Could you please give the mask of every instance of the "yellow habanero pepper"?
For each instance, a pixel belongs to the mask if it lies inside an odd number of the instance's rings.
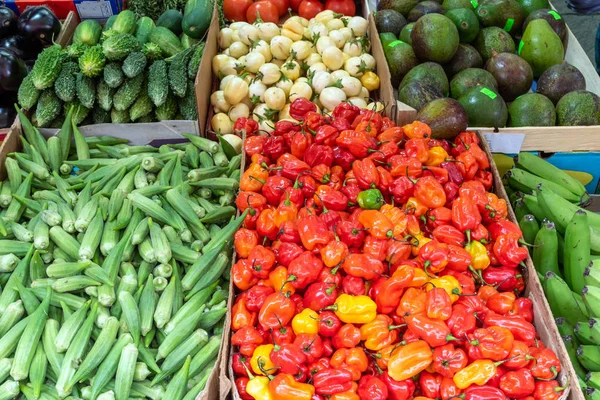
[[[377,304],[368,296],[362,295],[358,296],[354,296],[346,294],[341,294],[335,301],[334,305],[330,306],[340,320],[345,323],[364,324],[373,321],[376,317]]]
[[[429,153],[428,160],[424,164],[428,166],[433,166],[437,167],[438,166],[449,158],[448,154],[444,148],[440,146],[436,146],[429,149]]]
[[[256,377],[249,374],[250,378],[246,386],[246,392],[256,400],[273,400],[272,396],[268,389],[270,381],[269,377],[263,376],[258,376]]]
[[[487,250],[483,244],[478,241],[472,241],[466,245],[465,248],[472,258],[472,268],[476,270],[482,270],[487,268],[490,264],[490,259],[488,255]]]
[[[489,379],[490,379],[496,374],[496,364],[492,361],[488,359],[481,359],[475,361],[463,369],[459,371],[454,375],[453,380],[456,386],[460,389],[465,389],[474,384],[481,385],[485,385]]]
[[[452,303],[456,302],[459,298],[459,296],[462,292],[460,284],[457,279],[453,276],[449,275],[445,275],[440,277],[432,279],[428,282],[431,284],[426,285],[426,291],[430,291],[434,288],[441,288],[445,290],[451,299]]]
[[[360,80],[362,84],[369,92],[378,89],[380,86],[380,79],[377,74],[371,71],[367,71],[361,76]]]
[[[433,361],[433,355],[432,350],[428,344],[422,340],[417,340],[402,347],[389,358],[388,365],[388,373],[390,377],[397,381],[401,381],[415,376],[427,368]]]
[[[292,321],[292,328],[295,334],[298,335],[303,333],[310,334],[317,334],[319,330],[318,324],[319,320],[319,316],[316,312],[309,308],[305,308],[305,309],[294,317]]]
[[[419,254],[419,250],[427,243],[433,240],[429,238],[428,238],[421,234],[414,234],[411,240],[410,239],[412,246],[412,254],[413,256],[417,256]]]
[[[275,367],[273,363],[270,358],[270,354],[273,349],[275,345],[269,344],[258,346],[254,351],[250,363],[252,370],[257,374],[261,375],[265,375],[263,370],[267,372],[274,371]]]

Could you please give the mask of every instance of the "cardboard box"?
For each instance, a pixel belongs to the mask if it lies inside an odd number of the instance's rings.
[[[113,15],[117,14],[122,8],[120,0],[29,0],[7,0],[5,4],[15,12],[19,14],[29,7],[42,5],[47,7],[53,11],[56,16],[60,19],[66,18],[70,12],[76,12],[82,20],[89,19],[95,19],[104,21]]]

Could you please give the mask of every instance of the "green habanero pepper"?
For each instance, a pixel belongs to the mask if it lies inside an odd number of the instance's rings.
[[[357,197],[358,204],[362,209],[375,210],[379,210],[383,206],[384,202],[384,198],[382,194],[379,189],[369,189],[360,192]]]

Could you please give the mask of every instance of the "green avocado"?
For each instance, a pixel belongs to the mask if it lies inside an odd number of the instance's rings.
[[[536,92],[544,95],[550,99],[555,104],[566,94],[573,91],[586,89],[586,83],[585,78],[581,72],[575,67],[565,62],[548,68],[540,77],[537,82]]]
[[[593,93],[583,90],[579,90],[568,93],[561,98],[556,105],[557,121],[557,125],[562,126],[583,126],[600,125],[600,97]]]
[[[454,76],[458,73],[468,68],[481,68],[483,65],[483,61],[481,56],[474,47],[468,44],[460,44],[455,54],[451,60],[443,66],[448,77],[452,78]]]
[[[407,23],[401,31],[400,36],[399,34],[399,39],[411,45],[412,45],[411,34],[414,27],[415,23]]]
[[[481,2],[475,11],[482,25],[487,27],[494,26],[504,29],[506,32],[513,33],[518,31],[521,27],[526,16],[525,12],[519,3],[515,0],[487,0]]]
[[[527,93],[514,100],[510,105],[508,109],[509,116],[507,126],[512,127],[537,126],[555,126],[556,122],[556,112],[553,104],[547,97],[537,93]]]
[[[492,127],[497,128],[505,126],[508,116],[507,108],[505,103],[501,96],[492,88],[479,85],[470,89],[457,100],[463,107],[467,113],[470,127]]]
[[[394,34],[397,37],[400,33],[402,29],[407,23],[407,22],[403,15],[394,10],[389,9],[387,10],[382,10],[374,13],[374,17],[377,30],[380,34],[389,32]]]
[[[418,61],[412,48],[409,44],[398,40],[387,45],[384,50],[389,67],[391,76],[392,86],[397,87],[408,72],[418,64]]]
[[[458,8],[466,8],[471,10],[475,10],[474,4],[478,4],[476,0],[444,0],[442,4],[442,7],[447,11]]]
[[[437,62],[442,64],[449,61],[454,55],[458,47],[459,41],[459,36],[457,28],[450,19],[440,14],[435,13],[425,15],[416,22],[411,34],[412,44],[415,54],[420,60]]]
[[[567,49],[568,39],[568,32],[566,24],[563,18],[555,11],[548,8],[544,8],[531,12],[523,23],[522,30],[525,31],[528,25],[531,21],[539,19],[543,19],[547,21],[555,32],[561,39],[563,43],[564,48]]]
[[[461,132],[466,130],[468,125],[468,117],[465,110],[458,101],[450,98],[440,98],[432,101],[423,106],[417,115],[416,120],[423,122],[430,126],[432,133],[432,137],[436,139],[450,139],[455,137]]]
[[[450,10],[445,14],[457,27],[461,43],[470,43],[476,38],[479,32],[479,21],[475,14],[471,9],[465,8],[460,8],[456,9]]]
[[[449,83],[444,70],[439,64],[432,62],[426,62],[411,69],[402,80],[399,86],[399,90],[403,89],[405,86],[414,81],[419,81],[425,85],[429,85],[437,89],[445,96],[448,94],[449,88]]]
[[[429,0],[425,0],[416,5],[409,13],[407,18],[409,22],[415,22],[424,15],[434,13],[443,14],[447,11],[438,3],[434,1]]]
[[[549,1],[547,0],[516,0],[521,6],[525,12],[525,13],[528,17],[531,13],[540,9],[547,9],[551,6],[549,6]]]
[[[459,98],[473,87],[480,85],[487,87],[495,91],[498,91],[498,85],[493,75],[484,69],[476,68],[469,68],[460,72],[454,76],[450,83],[450,93],[452,98],[457,99]]]
[[[485,69],[493,75],[498,85],[499,92],[505,101],[509,102],[514,100],[519,96],[528,92],[533,81],[533,72],[529,64],[519,56],[511,53],[500,53],[490,58],[486,65]]]
[[[418,4],[418,0],[380,0],[377,6],[377,12],[386,9],[391,9],[396,11],[406,17],[410,11]]]
[[[564,56],[564,48],[560,38],[551,27],[545,19],[538,19],[530,22],[525,31],[519,45],[519,55],[531,65],[535,77],[540,77],[549,67],[562,63]]]
[[[491,56],[495,53],[515,53],[516,49],[514,41],[508,33],[502,29],[497,27],[489,27],[481,29],[478,35],[472,43],[475,48],[481,55],[485,64]]]
[[[399,90],[398,96],[398,100],[407,105],[408,105],[418,111],[426,104],[433,100],[444,97],[441,91],[432,85],[426,84],[417,80],[413,80]]]

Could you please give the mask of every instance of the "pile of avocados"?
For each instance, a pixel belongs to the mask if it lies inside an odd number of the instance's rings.
[[[431,125],[434,136],[440,138],[451,137],[468,127],[494,127],[600,125],[600,97],[586,90],[585,78],[578,69],[564,61],[567,39],[567,28],[561,16],[551,8],[547,0],[442,0],[380,0],[374,17],[391,73],[392,84],[397,87],[399,100],[418,110],[417,119]],[[535,90],[530,92],[535,79]]]

